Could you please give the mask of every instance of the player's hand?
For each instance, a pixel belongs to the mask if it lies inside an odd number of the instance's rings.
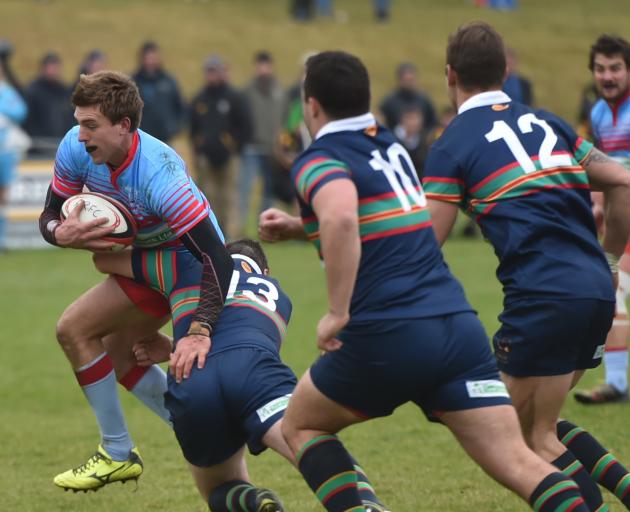
[[[84,201],[78,201],[76,207],[72,210],[67,218],[59,225],[55,231],[55,238],[58,245],[62,247],[92,250],[108,250],[115,246],[115,243],[99,240],[103,237],[113,232],[115,228],[113,226],[105,227],[101,225],[107,222],[107,218],[100,218],[87,222],[80,222],[79,217],[80,213],[84,206]]]
[[[339,350],[343,344],[336,336],[341,329],[348,323],[350,317],[349,314],[341,315],[329,312],[319,321],[317,328],[317,345],[320,350],[327,352]]]
[[[174,376],[177,383],[181,383],[182,380],[188,378],[194,363],[197,359],[197,368],[202,369],[205,364],[206,358],[211,346],[211,341],[209,337],[201,335],[189,335],[177,341],[176,349],[170,356],[170,373]]]
[[[300,219],[289,214],[281,210],[275,208],[271,208],[262,212],[259,217],[258,232],[260,239],[266,242],[276,242],[284,240],[297,239],[305,239],[305,233]]]
[[[172,345],[171,347],[172,340],[165,336],[159,336],[159,339],[139,342],[133,345],[132,349],[136,362],[140,366],[149,366],[167,361],[169,361],[171,352]]]

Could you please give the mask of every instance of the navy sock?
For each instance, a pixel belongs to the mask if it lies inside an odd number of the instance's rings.
[[[365,512],[358,488],[358,476],[354,466],[352,458],[336,436],[330,435],[323,435],[315,438],[304,445],[297,455],[298,467],[305,480],[323,506],[330,512]]]
[[[570,451],[567,451],[551,463],[560,470],[567,477],[572,479],[579,487],[580,492],[590,510],[595,511],[603,511],[608,509],[603,507],[603,499],[600,491],[598,487],[584,467],[575,457]]]
[[[239,480],[231,480],[215,488],[212,492],[209,498],[209,507],[212,512],[256,512],[256,488],[247,482]]]
[[[579,492],[579,488],[575,482],[569,479],[561,473],[557,472],[549,475],[539,484],[530,497],[530,502],[532,509],[536,512],[591,512],[584,502],[583,498]]]
[[[577,426],[565,420],[561,420],[557,425],[558,438],[575,456],[582,464],[596,482],[603,486],[616,496],[625,506],[630,511],[630,472],[588,432]]]

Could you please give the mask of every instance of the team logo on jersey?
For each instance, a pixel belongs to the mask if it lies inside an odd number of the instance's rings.
[[[503,111],[509,108],[509,104],[496,104],[491,107],[493,111]]]
[[[373,137],[376,136],[377,132],[377,125],[372,125],[364,130],[364,134],[365,133],[369,136]]]
[[[246,262],[241,260],[240,264],[241,264],[242,269],[247,273],[253,273],[253,271],[250,265]]]

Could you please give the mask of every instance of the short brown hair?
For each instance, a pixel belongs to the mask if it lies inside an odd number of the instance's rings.
[[[447,63],[457,74],[460,86],[465,90],[478,89],[486,89],[496,86],[501,86],[505,77],[506,65],[505,46],[502,38],[490,25],[482,21],[474,21],[460,26],[456,32],[450,36],[447,48]]]
[[[77,107],[98,106],[104,116],[108,118],[112,124],[117,124],[127,116],[131,122],[131,131],[135,131],[139,126],[144,105],[135,82],[125,74],[114,71],[100,71],[90,75],[82,74],[71,98],[73,105]]]
[[[594,62],[596,54],[602,54],[609,58],[617,55],[621,55],[626,65],[626,68],[630,69],[630,43],[621,37],[614,35],[605,34],[600,36],[597,40],[591,47],[589,57],[589,70],[593,71],[594,67]]]

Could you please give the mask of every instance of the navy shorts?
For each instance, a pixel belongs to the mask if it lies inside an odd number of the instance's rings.
[[[430,419],[435,419],[442,412],[477,408],[511,403],[505,387],[500,379],[487,337],[477,316],[472,311],[439,317],[371,322],[345,329],[338,337],[343,341],[342,349],[322,355],[311,368],[311,377],[316,387],[327,397],[365,417],[389,416],[398,406],[410,401],[416,403]]]
[[[494,337],[493,344],[499,369],[509,375],[518,377],[562,375],[578,370],[593,368],[599,365],[604,351],[605,340],[615,313],[615,303],[596,299],[545,300],[533,299],[523,299],[509,304],[499,317],[502,325]]]
[[[252,345],[235,347],[210,354],[203,369],[193,368],[190,377],[177,384],[169,373],[168,390],[165,396],[165,403],[171,415],[175,433],[187,462],[199,467],[207,467],[221,463],[231,457],[247,443],[251,453],[256,455],[266,449],[261,440],[266,433],[283,415],[296,383],[296,378],[292,370],[282,363],[277,354],[269,350]]]

